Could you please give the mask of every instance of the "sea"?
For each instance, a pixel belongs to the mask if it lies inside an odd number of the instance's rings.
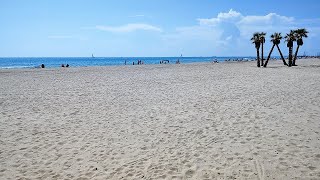
[[[181,64],[189,63],[210,62],[239,61],[243,61],[254,60],[256,57],[249,56],[247,57],[0,57],[0,69],[6,69],[29,68],[37,68],[44,64],[46,68],[55,68],[60,67],[67,64],[71,67],[77,67],[100,66],[118,66],[138,64],[138,61],[140,61],[144,64],[160,64],[160,61],[171,64],[175,64],[178,59]],[[162,61],[166,59],[168,61]]]

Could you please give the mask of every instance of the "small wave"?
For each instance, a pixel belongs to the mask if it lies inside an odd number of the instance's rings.
[[[0,67],[0,69],[18,69],[31,68],[36,68],[33,66],[3,66],[5,67]]]

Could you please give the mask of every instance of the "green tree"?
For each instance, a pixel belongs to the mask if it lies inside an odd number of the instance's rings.
[[[287,44],[288,49],[289,47],[289,62],[288,64],[290,64],[287,66],[291,67],[292,65],[292,56],[293,46],[293,42],[296,41],[295,33],[292,29],[288,35],[287,33],[285,37]]]
[[[294,57],[292,65],[295,66],[296,66],[296,62],[297,56],[299,49],[299,47],[303,45],[303,38],[307,38],[309,36],[306,34],[310,33],[304,28],[300,29],[298,29],[294,31],[296,40],[297,40],[297,46]]]
[[[260,33],[256,32],[257,33],[254,33],[252,38],[251,39],[252,43],[255,44],[256,51],[257,55],[257,67],[260,67],[260,59],[259,55],[260,43],[261,45],[260,40]]]
[[[271,41],[273,44],[273,45],[270,51],[266,61],[264,65],[264,67],[268,67],[267,66],[268,63],[274,48],[276,46],[280,54],[282,60],[284,64],[284,65],[288,65],[285,60],[280,49],[278,45],[279,45],[282,38],[281,33],[275,33],[270,36],[271,37]]]

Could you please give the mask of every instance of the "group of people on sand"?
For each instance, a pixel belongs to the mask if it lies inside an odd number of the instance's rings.
[[[69,65],[69,64],[64,65],[63,63],[61,66],[62,67],[67,67],[68,69]]]
[[[169,65],[170,61],[168,60],[162,60],[161,59],[160,64],[167,64],[168,63]]]
[[[45,68],[45,65],[43,64],[39,65],[41,66],[36,66],[36,68]],[[63,65],[65,64],[61,64],[61,67],[67,67],[68,69],[69,65],[70,64]]]
[[[251,60],[250,61],[254,61],[254,59],[249,60],[251,59],[245,58],[238,58],[236,59],[228,59],[224,60],[227,62],[232,61],[240,62],[247,61]]]
[[[132,63],[132,65],[142,65],[145,63],[141,60],[138,60],[136,64],[134,60]],[[162,60],[161,59],[160,64],[165,64],[169,63],[169,60]],[[179,59],[174,63],[179,64],[180,64],[180,60]],[[127,65],[127,60],[125,60],[124,65]]]
[[[142,61],[141,60],[138,60],[138,62],[137,63],[138,65],[141,65],[145,63]],[[134,62],[133,62],[134,63]],[[134,65],[134,64],[133,64]]]
[[[169,64],[171,62],[168,60],[162,60],[161,59],[160,64]],[[178,58],[175,62],[175,64],[180,64],[180,60]]]
[[[143,65],[145,63],[141,60],[138,60],[136,64],[133,60],[132,65]],[[127,65],[127,61],[126,59],[124,64]]]

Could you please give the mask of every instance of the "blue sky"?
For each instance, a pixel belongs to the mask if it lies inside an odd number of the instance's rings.
[[[84,57],[94,55],[104,57],[145,56],[178,56],[182,54],[186,56],[242,56],[255,55],[255,48],[249,41],[253,32],[260,31],[267,32],[267,42],[265,46],[266,55],[270,48],[269,37],[273,32],[281,32],[284,36],[290,29],[305,28],[310,32],[304,44],[300,49],[301,55],[304,51],[312,56],[320,51],[319,43],[320,39],[320,1],[310,0],[299,1],[291,0],[270,0],[266,1],[238,0],[105,0],[0,0],[0,57],[46,57],[79,56]],[[288,51],[283,41],[280,46],[285,55]],[[276,51],[273,55],[278,55]]]

